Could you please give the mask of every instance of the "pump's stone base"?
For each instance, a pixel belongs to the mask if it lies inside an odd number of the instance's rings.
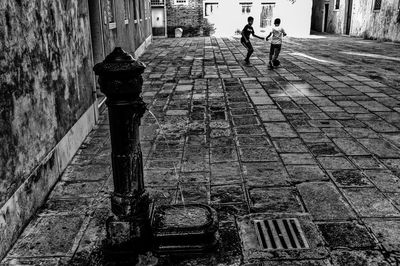
[[[103,242],[104,261],[114,262],[118,265],[135,265],[137,261],[137,255],[151,248],[151,239],[150,219],[130,218],[119,218],[115,216],[112,216],[107,219],[106,224],[107,237]]]
[[[111,246],[117,246],[125,244],[123,243],[128,243],[135,242],[135,240],[141,241],[146,238],[150,238],[150,230],[148,220],[144,219],[125,219],[121,220],[116,217],[112,216],[108,218],[106,223],[107,233],[107,244]]]
[[[206,205],[200,204],[188,204],[184,205],[163,205],[156,208],[153,217],[152,222],[154,249],[157,253],[164,254],[181,254],[210,252],[217,246],[219,238],[218,229],[218,221],[216,211],[212,208]]]

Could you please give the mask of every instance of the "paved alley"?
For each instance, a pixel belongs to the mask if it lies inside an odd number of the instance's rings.
[[[280,58],[282,66],[273,70],[267,69],[269,42],[254,41],[255,52],[251,59],[251,65],[244,64],[245,49],[236,38],[200,38],[155,39],[141,59],[147,66],[144,74],[143,97],[149,109],[142,120],[141,135],[145,169],[145,186],[156,204],[195,203],[209,204],[218,211],[221,242],[218,252],[194,258],[141,256],[141,265],[381,265],[399,265],[400,255],[400,44],[328,35],[319,35],[309,39],[285,38]],[[3,261],[4,265],[86,265],[101,265],[101,241],[105,236],[105,219],[110,215],[109,196],[112,189],[111,150],[106,109],[102,114],[100,123],[91,133],[55,187],[43,209],[28,226]],[[293,216],[299,220],[311,249],[283,252],[258,250],[258,241],[249,220],[279,219]]]

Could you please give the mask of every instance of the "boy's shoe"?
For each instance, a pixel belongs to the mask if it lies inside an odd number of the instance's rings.
[[[276,59],[272,61],[274,67],[276,67],[280,66],[280,61],[277,59]]]
[[[245,61],[245,64],[249,65],[250,63],[251,62],[247,59],[243,60]]]
[[[271,61],[269,61],[269,69],[274,69],[274,67]]]

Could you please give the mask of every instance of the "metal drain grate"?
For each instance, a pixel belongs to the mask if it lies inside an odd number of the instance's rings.
[[[255,229],[260,246],[264,249],[269,250],[294,249],[309,249],[309,246],[305,237],[304,233],[301,228],[298,219],[294,218],[287,219],[282,219],[260,220],[254,220]]]

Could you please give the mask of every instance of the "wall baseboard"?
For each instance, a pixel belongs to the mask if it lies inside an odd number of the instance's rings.
[[[147,47],[151,44],[153,36],[151,35],[149,35],[146,39],[136,50],[134,54],[134,55],[136,59],[140,57],[146,50]]]

